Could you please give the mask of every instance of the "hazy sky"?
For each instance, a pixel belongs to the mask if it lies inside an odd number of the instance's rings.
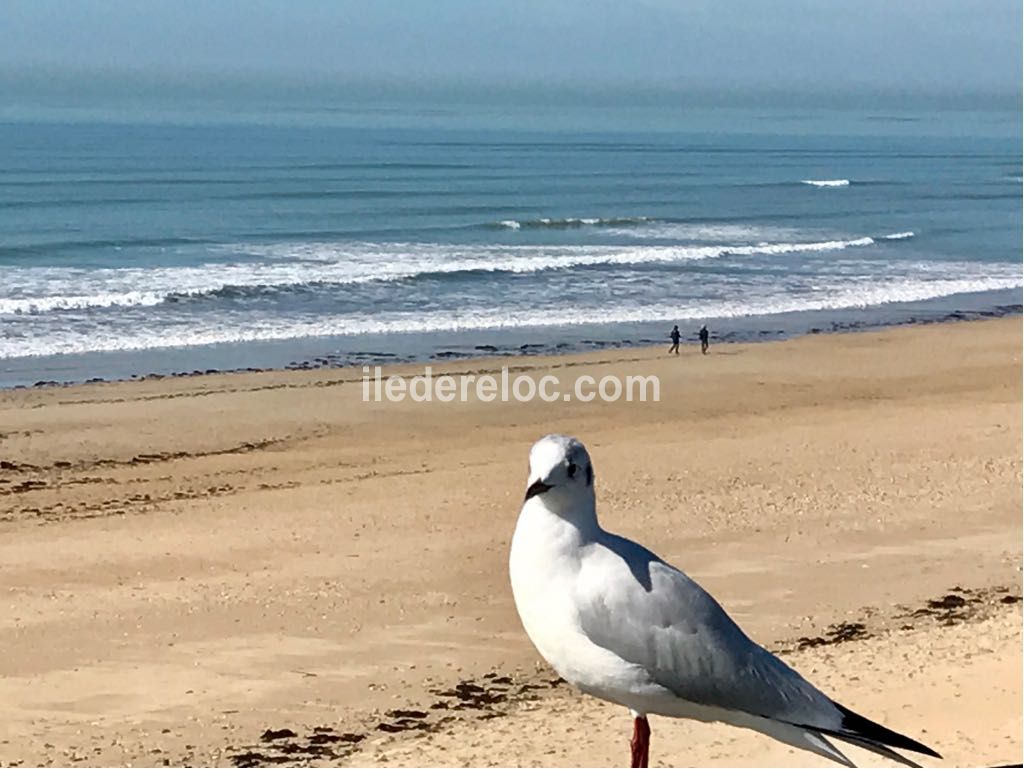
[[[64,72],[127,71],[158,75],[240,77],[256,75],[293,79],[360,81],[376,80],[513,85],[541,83],[594,88],[638,83],[679,89],[762,88],[821,90],[873,88],[902,91],[1016,93],[1021,87],[1021,0],[362,0],[1,0],[0,5],[0,74],[10,77],[33,69]]]

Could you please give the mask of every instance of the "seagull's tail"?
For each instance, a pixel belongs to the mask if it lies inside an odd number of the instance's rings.
[[[842,716],[840,729],[820,729],[823,733],[873,752],[910,767],[916,767],[919,765],[895,752],[892,748],[907,750],[937,758],[942,758],[936,751],[917,741],[889,729],[833,702]]]
[[[899,764],[916,769],[921,769],[921,765],[905,757],[893,750],[885,746],[861,738],[850,736],[838,736],[836,738],[887,758]]]
[[[819,726],[803,725],[746,714],[740,718],[733,718],[732,723],[759,731],[782,742],[797,748],[809,751],[847,767],[854,767],[853,763],[836,747],[829,741],[829,737],[851,744],[882,756],[902,765],[920,769],[920,765],[897,753],[893,748],[898,748],[940,758],[939,754],[923,744],[863,717],[837,704],[833,703],[843,717],[838,728],[823,728]]]

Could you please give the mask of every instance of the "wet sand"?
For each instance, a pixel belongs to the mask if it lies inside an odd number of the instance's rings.
[[[363,403],[358,369],[205,376],[0,392],[0,649],[0,763],[114,765],[298,763],[612,765],[625,761],[629,714],[575,694],[553,679],[520,629],[506,581],[507,548],[520,503],[529,444],[547,431],[573,432],[587,443],[596,464],[599,512],[606,527],[647,542],[710,589],[756,640],[788,654],[788,662],[850,707],[934,746],[953,764],[995,764],[1021,761],[1021,320],[1017,318],[717,347],[704,359],[691,347],[671,359],[660,349],[615,350],[560,357],[467,361],[435,366],[435,372],[492,371],[504,364],[531,376],[658,374],[661,403]],[[813,765],[816,760],[742,730],[654,719],[653,762],[662,765]],[[861,765],[882,764],[851,748]]]

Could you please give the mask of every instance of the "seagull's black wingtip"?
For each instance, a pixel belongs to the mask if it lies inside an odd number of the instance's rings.
[[[892,747],[911,751],[941,759],[941,755],[934,750],[923,744],[906,736],[893,731],[850,710],[837,703],[833,703],[843,716],[840,732],[835,732],[836,736],[841,738],[843,732],[873,742]]]

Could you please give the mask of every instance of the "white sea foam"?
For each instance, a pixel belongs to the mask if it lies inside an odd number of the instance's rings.
[[[809,180],[801,180],[801,183],[818,187],[844,187],[850,185],[850,179],[844,179],[814,180],[807,179]]]
[[[745,244],[771,241],[786,242],[797,242],[808,237],[808,233],[795,228],[764,225],[717,223],[690,223],[666,221],[653,219],[639,225],[610,227],[604,230],[602,234],[645,240],[658,239],[687,241],[701,243],[719,243]]]
[[[572,229],[587,226],[591,227],[600,226],[604,227],[636,225],[651,221],[647,216],[627,216],[623,217],[573,217],[557,218],[547,217],[529,220],[503,220],[497,223],[500,227],[516,230],[524,228],[531,229]]]
[[[95,269],[6,267],[0,293],[0,315],[22,314],[123,306],[151,306],[176,298],[199,297],[233,287],[257,287],[280,288],[321,283],[344,285],[404,280],[420,276],[476,272],[528,273],[588,266],[670,263],[726,257],[830,251],[873,245],[872,237],[808,242],[788,242],[735,245],[538,246],[489,246],[413,243],[313,243],[235,246],[234,251],[267,258],[260,262],[222,262],[190,267],[116,268]]]
[[[639,306],[632,303],[615,306],[571,306],[524,311],[520,308],[447,312],[387,312],[376,315],[341,315],[326,317],[219,317],[216,322],[194,318],[184,325],[170,328],[134,327],[130,328],[75,330],[66,327],[58,334],[36,339],[22,337],[0,338],[0,358],[98,351],[123,351],[318,337],[395,333],[438,332],[659,321],[669,318],[680,321],[708,317],[728,318],[823,310],[836,310],[924,300],[964,293],[1016,288],[1023,284],[1019,270],[1015,265],[1001,265],[994,274],[955,278],[948,275],[977,272],[978,264],[949,263],[930,272],[944,276],[924,279],[910,275],[886,280],[863,276],[855,281],[818,284],[810,294],[796,297],[779,287],[758,297],[746,297],[741,301],[688,301]]]
[[[900,240],[907,239],[915,237],[915,233],[912,231],[906,231],[891,234],[883,236],[883,239],[888,240]]]
[[[9,314],[43,313],[61,310],[75,310],[89,308],[99,308],[119,306],[154,306],[166,301],[167,294],[155,292],[127,291],[123,293],[101,293],[86,295],[59,295],[27,297],[0,298],[0,315]]]

